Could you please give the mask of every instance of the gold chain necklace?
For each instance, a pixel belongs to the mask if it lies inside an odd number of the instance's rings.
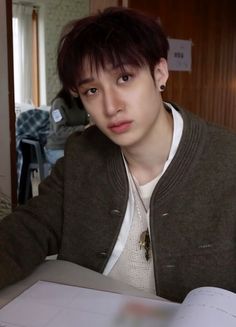
[[[150,238],[148,228],[146,230],[141,233],[139,240],[140,249],[142,249],[142,247],[145,251],[145,257],[147,261],[150,259]],[[139,202],[140,202],[145,213],[147,216],[148,211],[142,198],[137,185],[131,172],[129,172],[137,195],[138,195]],[[141,213],[136,199],[135,198],[136,208],[138,213],[141,219],[142,219]]]

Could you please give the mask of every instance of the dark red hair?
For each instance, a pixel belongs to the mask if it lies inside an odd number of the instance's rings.
[[[152,74],[155,66],[162,58],[167,59],[169,45],[165,35],[157,21],[139,12],[130,9],[117,7],[104,9],[103,12],[77,20],[67,25],[59,42],[57,64],[59,76],[64,88],[76,91],[79,80],[83,70],[85,59],[90,61],[91,67],[95,68],[104,67],[106,63],[110,63],[115,66],[119,66],[122,70],[124,64],[128,64],[141,67],[145,65],[148,65]]]

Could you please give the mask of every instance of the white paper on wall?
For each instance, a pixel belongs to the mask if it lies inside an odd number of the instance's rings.
[[[169,48],[168,59],[168,67],[170,71],[191,71],[191,62],[192,64],[191,55],[192,41],[188,40],[174,39],[168,38],[170,49]]]

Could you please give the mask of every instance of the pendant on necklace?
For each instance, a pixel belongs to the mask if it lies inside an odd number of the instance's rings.
[[[142,232],[140,236],[139,245],[140,245],[140,249],[144,248],[145,252],[145,257],[147,261],[149,260],[150,256],[150,239],[148,229],[147,230]]]

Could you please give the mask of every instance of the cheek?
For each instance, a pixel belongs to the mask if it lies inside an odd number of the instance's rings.
[[[97,121],[101,120],[102,115],[101,114],[99,110],[99,108],[95,107],[91,108],[88,108],[87,111],[92,119],[93,119],[94,122],[99,122]]]
[[[130,101],[131,101],[136,105],[144,107],[149,111],[152,111],[153,106],[156,107],[160,101],[160,97],[159,94],[156,89],[153,85],[148,86],[147,84],[145,88],[145,85],[140,91],[133,95]]]
[[[98,116],[99,116],[99,112],[101,112],[102,108],[101,100],[97,97],[95,96],[93,97],[89,97],[89,99],[82,99],[83,104],[86,110],[91,117],[94,117],[95,120],[97,115]]]
[[[95,118],[96,114],[95,108],[98,106],[93,105],[90,103],[86,101],[82,101],[83,104],[85,109],[86,109],[87,113],[91,116],[89,117]]]
[[[90,121],[97,126],[100,130],[104,130],[104,126],[103,117],[102,115],[96,107],[94,110],[89,110],[89,108],[87,112],[89,113],[90,117]]]
[[[147,80],[149,81],[144,81],[141,86],[136,90],[134,90],[132,97],[133,101],[137,100],[143,102],[147,102],[155,100],[156,101],[159,92],[157,90],[155,85],[153,81]]]

